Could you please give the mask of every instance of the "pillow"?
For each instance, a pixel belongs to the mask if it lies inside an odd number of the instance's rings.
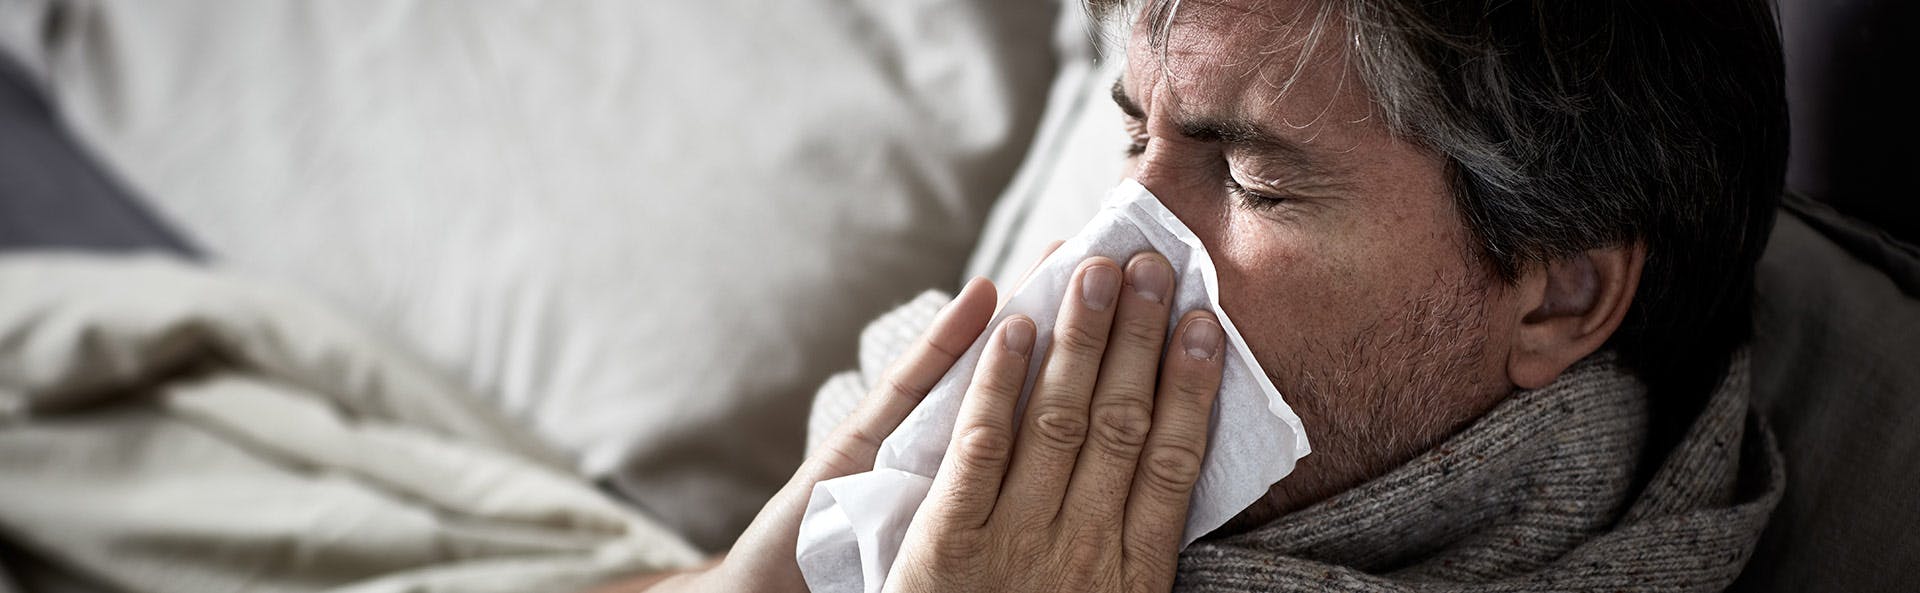
[[[1053,71],[1052,30],[1059,4],[942,1],[730,0],[663,2],[172,0],[15,0],[0,43],[41,77],[59,112],[81,139],[222,267],[307,287],[409,343],[488,400],[700,545],[713,549],[728,543],[800,461],[807,400],[819,380],[853,363],[856,333],[867,319],[929,287],[954,285],[995,194],[1004,188],[1032,136]]]
[[[1891,592],[1920,590],[1920,576],[1909,564],[1920,555],[1920,507],[1914,504],[1915,477],[1920,470],[1920,365],[1920,262],[1920,251],[1809,199],[1789,195],[1758,267],[1753,370],[1755,405],[1771,422],[1786,460],[1787,489],[1740,580],[1729,590],[1744,593],[1803,591]]]
[[[1097,53],[1082,34],[1080,47],[1063,62],[1037,138],[1013,183],[997,202],[968,264],[969,275],[988,277],[1001,287],[1012,287],[1036,261],[1049,243],[1076,235],[1098,210],[1104,194],[1124,178],[1125,151],[1131,142],[1123,126],[1123,114],[1111,98],[1111,88],[1124,66],[1123,32],[1109,30],[1097,37],[1103,42]],[[1111,57],[1095,59],[1096,53]]]

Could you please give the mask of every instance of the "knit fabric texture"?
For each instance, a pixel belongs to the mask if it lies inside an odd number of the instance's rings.
[[[1607,351],[1587,357],[1543,390],[1518,391],[1470,426],[1401,467],[1343,493],[1244,533],[1201,539],[1181,554],[1175,590],[1208,593],[1288,591],[1422,592],[1619,591],[1721,591],[1740,573],[1784,487],[1784,463],[1765,424],[1749,411],[1749,356],[1741,351],[1677,447],[1648,456],[1643,451],[1648,435],[1646,389]],[[947,296],[931,291],[873,322],[862,335],[861,368],[835,376],[820,389],[809,424],[809,448],[844,418],[890,363],[928,326]],[[1635,483],[1643,463],[1655,468],[1646,483]]]

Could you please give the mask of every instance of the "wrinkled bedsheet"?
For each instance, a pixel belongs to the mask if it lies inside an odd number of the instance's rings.
[[[567,591],[615,576],[692,564],[699,555],[679,537],[614,500],[568,469],[574,466],[432,371],[420,359],[298,294],[163,258],[14,253],[0,257],[0,538],[86,580],[125,591],[199,593],[226,591]]]

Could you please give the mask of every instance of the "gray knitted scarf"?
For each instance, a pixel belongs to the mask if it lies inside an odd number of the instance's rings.
[[[1518,392],[1466,429],[1402,467],[1344,493],[1242,534],[1199,540],[1182,554],[1175,590],[1208,593],[1287,591],[1720,591],[1740,573],[1784,487],[1783,462],[1765,425],[1749,412],[1748,356],[1742,351],[1677,446],[1658,459],[1641,459],[1648,432],[1645,388],[1606,353],[1588,357],[1545,389]],[[925,295],[874,322],[862,335],[862,371],[835,376],[819,392],[809,432],[817,438],[852,408],[873,378],[927,325],[945,298]],[[1658,464],[1649,482],[1635,483],[1642,463]]]

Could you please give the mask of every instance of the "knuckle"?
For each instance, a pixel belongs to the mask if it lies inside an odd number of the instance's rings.
[[[824,447],[803,462],[802,467],[799,473],[817,479],[828,479],[863,471],[856,457],[841,447]]]
[[[877,390],[869,395],[886,398],[901,398],[916,402],[920,400],[926,395],[925,391],[908,384],[902,380],[900,372],[891,371],[884,374]]]
[[[1146,574],[1172,574],[1178,559],[1177,539],[1169,538],[1164,539],[1147,536],[1145,530],[1129,532],[1124,543],[1125,554],[1131,561],[1145,564],[1148,569]],[[1178,534],[1178,530],[1168,530],[1167,533]]]
[[[1155,392],[1152,382],[1155,377],[1141,377],[1133,376],[1114,367],[1109,367],[1103,375],[1097,388],[1102,396],[1125,402],[1129,406],[1144,408],[1144,404],[1152,401]]]
[[[936,336],[932,334],[932,328],[928,328],[928,333],[923,335],[921,340],[927,349],[949,361],[960,359],[970,346],[973,338],[969,336]]]
[[[1161,495],[1183,497],[1187,495],[1200,474],[1203,458],[1200,452],[1192,448],[1183,446],[1160,446],[1148,451],[1141,465],[1145,475],[1145,481],[1150,487]]]
[[[1166,333],[1162,326],[1155,322],[1153,317],[1145,317],[1126,320],[1118,325],[1119,338],[1128,342],[1153,345],[1157,351],[1166,339]]]
[[[1087,326],[1083,323],[1069,323],[1057,329],[1054,341],[1057,349],[1066,354],[1073,356],[1089,358],[1096,358],[1103,353],[1106,345],[1106,338]]]
[[[1012,360],[1000,360],[997,367],[981,374],[975,380],[975,387],[985,393],[996,394],[1004,396],[1016,396],[1024,389],[1027,370],[1022,361]]]
[[[1119,522],[1082,521],[1065,523],[1056,528],[1055,540],[1062,542],[1071,549],[1077,552],[1089,554],[1086,559],[1093,559],[1110,550],[1122,534],[1122,527]]]
[[[1054,529],[1052,540],[1057,543],[1054,554],[1057,559],[1056,568],[1067,583],[1098,583],[1108,565],[1106,561],[1113,553],[1121,535],[1117,525],[1073,524]]]
[[[1024,507],[1016,507],[1004,516],[1006,520],[1001,523],[1001,531],[996,540],[996,548],[1020,550],[1045,549],[1053,546],[1052,530],[1053,524],[1051,518],[1041,513],[1029,512],[1035,509]],[[1022,501],[1013,501],[1016,505]]]
[[[1077,449],[1085,440],[1088,428],[1085,416],[1066,409],[1041,409],[1035,414],[1031,430],[1041,443],[1060,449]]]
[[[1213,395],[1217,389],[1219,369],[1214,367],[1206,367],[1199,365],[1193,365],[1174,373],[1170,383],[1175,392],[1185,400],[1190,401],[1198,400]]]
[[[970,532],[950,530],[943,532],[929,540],[927,550],[930,562],[936,570],[950,575],[965,571],[978,562],[985,550],[981,538],[973,536]]]
[[[881,444],[882,438],[874,434],[863,426],[849,426],[841,433],[841,437],[834,444],[838,446],[828,448],[837,452],[845,452],[851,456],[851,451],[876,451]]]
[[[832,434],[827,440],[809,459],[818,463],[817,469],[830,476],[835,476],[862,471],[871,467],[874,455],[881,443],[881,438],[876,436],[864,426],[856,425],[843,425]]]
[[[1136,405],[1117,403],[1097,406],[1093,414],[1093,434],[1098,436],[1098,441],[1120,453],[1128,453],[1137,452],[1146,442],[1151,426],[1150,412]]]
[[[955,452],[958,461],[972,468],[997,467],[1009,461],[1013,445],[1013,439],[1005,431],[995,427],[982,426],[969,429],[957,439]]]
[[[854,455],[853,451],[864,451],[866,444],[859,441],[843,441],[821,448],[810,460],[815,465],[811,468],[821,476],[843,476],[866,470],[866,466],[871,466],[875,459],[868,459],[865,464],[860,463],[860,455]]]
[[[1093,583],[1098,581],[1102,571],[1104,551],[1099,542],[1088,542],[1069,545],[1062,553],[1065,557],[1059,568],[1069,583]]]

